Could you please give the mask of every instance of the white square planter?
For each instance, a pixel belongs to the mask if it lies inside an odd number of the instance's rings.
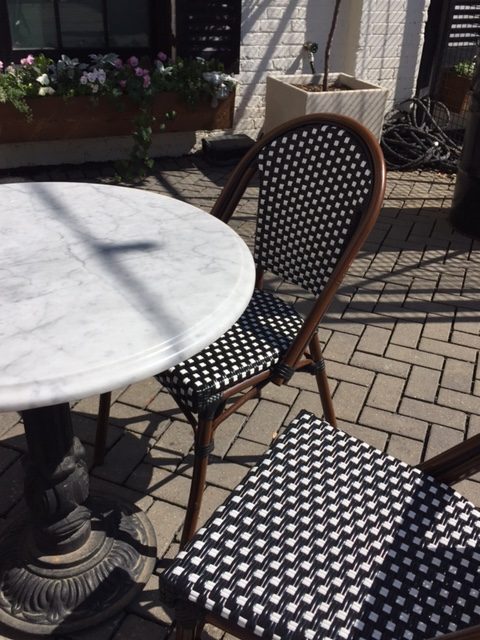
[[[288,75],[273,77],[267,76],[265,123],[263,131],[265,133],[277,126],[293,118],[312,113],[327,112],[350,116],[366,126],[379,139],[381,134],[388,91],[381,87],[342,73],[332,73],[328,75],[332,82],[336,81],[350,88],[344,91],[314,92],[307,91],[295,85],[306,84],[313,82],[321,85],[322,75]]]

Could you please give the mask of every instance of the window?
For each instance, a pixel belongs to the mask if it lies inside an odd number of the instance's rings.
[[[113,51],[123,55],[147,53],[154,55],[160,50],[169,52],[171,45],[171,25],[170,0],[0,0],[0,58],[8,61],[20,59],[27,52],[44,52],[54,58],[62,52],[81,57],[91,53],[99,53]]]
[[[148,54],[154,57],[159,50],[171,55],[174,38],[172,34],[172,5],[175,13],[176,51],[179,56],[186,57],[201,56],[207,58],[215,57],[223,62],[228,71],[238,71],[240,46],[241,0],[0,0],[0,60],[5,62],[18,61],[28,53],[42,52],[55,59],[62,53],[83,59],[90,53],[115,52],[122,56]]]

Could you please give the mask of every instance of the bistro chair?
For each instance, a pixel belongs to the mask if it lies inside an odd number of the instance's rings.
[[[160,578],[162,600],[174,608],[177,625],[176,640],[193,640],[207,621],[238,638],[280,640],[424,640],[436,638],[472,640],[480,638],[480,511],[448,485],[480,469],[480,434],[414,468],[337,429],[305,411],[299,415],[179,555]]]
[[[218,426],[247,400],[259,396],[262,388],[271,381],[278,385],[288,382],[296,371],[307,371],[315,375],[325,416],[331,424],[335,424],[335,416],[321,349],[317,333],[317,328],[351,262],[373,227],[382,203],[385,184],[385,171],[382,153],[376,140],[368,130],[352,119],[334,114],[313,114],[293,120],[273,130],[258,141],[236,167],[213,208],[211,214],[228,223],[252,177],[259,176],[259,193],[254,252],[257,269],[255,290],[249,305],[236,324],[217,341],[193,357],[158,375],[158,379],[173,396],[194,429],[194,457],[192,481],[182,538],[182,545],[191,538],[196,528],[205,481],[209,454],[213,451],[213,435]],[[305,320],[289,305],[273,294],[262,289],[263,276],[267,270],[317,297]],[[101,399],[99,415],[103,426],[97,431],[96,462],[102,459],[110,399],[107,394]]]

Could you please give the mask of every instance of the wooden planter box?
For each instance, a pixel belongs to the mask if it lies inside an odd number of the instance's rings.
[[[472,83],[472,79],[460,76],[451,71],[444,71],[441,78],[438,99],[447,106],[449,110],[458,113],[462,113],[467,110],[469,102],[469,97],[468,93]]]
[[[0,103],[0,143],[9,143],[81,139],[86,138],[101,138],[130,135],[133,129],[132,122],[137,110],[134,104],[126,99],[118,105],[111,99],[103,97],[94,102],[88,97],[63,98],[54,96],[33,98],[29,102],[33,116],[31,122],[10,104]],[[211,108],[210,100],[206,99],[192,106],[188,105],[175,93],[163,93],[155,98],[154,113],[157,119],[154,125],[154,133],[163,132],[160,128],[162,122],[166,123],[165,132],[172,132],[221,129],[233,127],[234,93],[219,103],[217,107]],[[176,117],[170,121],[165,121],[165,113],[172,110],[176,111]]]
[[[352,117],[372,131],[375,136],[379,139],[381,135],[388,91],[380,86],[364,81],[343,73],[330,73],[331,82],[337,81],[349,89],[324,92],[313,92],[302,89],[299,85],[312,83],[321,84],[323,75],[299,75],[267,76],[266,103],[266,110],[264,132],[267,132],[273,128],[293,118],[308,114],[329,112]]]

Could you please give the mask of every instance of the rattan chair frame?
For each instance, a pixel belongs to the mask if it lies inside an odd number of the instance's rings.
[[[317,327],[328,308],[351,263],[371,231],[377,219],[382,205],[385,187],[385,165],[382,152],[377,141],[371,132],[356,121],[348,117],[329,113],[302,116],[276,128],[261,138],[247,153],[234,170],[210,213],[224,222],[229,222],[245,191],[257,172],[257,160],[259,152],[272,141],[289,132],[313,125],[336,125],[352,132],[370,158],[373,177],[369,202],[362,214],[336,265],[334,270],[284,357],[276,366],[228,388],[221,394],[221,398],[196,417],[188,408],[180,407],[193,427],[195,440],[193,473],[186,517],[181,540],[181,548],[192,537],[196,529],[206,478],[208,458],[213,449],[213,437],[218,426],[248,400],[259,396],[263,387],[270,382],[280,385],[287,383],[295,371],[307,371],[315,375],[326,420],[335,426],[336,420],[320,343],[317,334]],[[100,399],[99,416],[95,449],[95,463],[100,464],[103,459],[110,402],[110,394],[103,394]],[[255,288],[262,288],[264,273],[262,265],[257,264]],[[226,407],[226,401],[242,393],[230,406]]]
[[[451,485],[468,478],[480,470],[480,434],[474,436],[436,456],[417,465],[419,469],[430,475],[438,481]],[[211,624],[220,629],[241,640],[259,640],[257,636],[231,624],[226,624],[224,620],[207,612],[199,614],[198,610],[187,603],[179,603],[175,605],[176,635],[176,640],[199,640],[201,631],[205,624]],[[439,636],[434,636],[436,640],[480,640],[480,624],[474,626]],[[435,640],[430,638],[425,640]]]

